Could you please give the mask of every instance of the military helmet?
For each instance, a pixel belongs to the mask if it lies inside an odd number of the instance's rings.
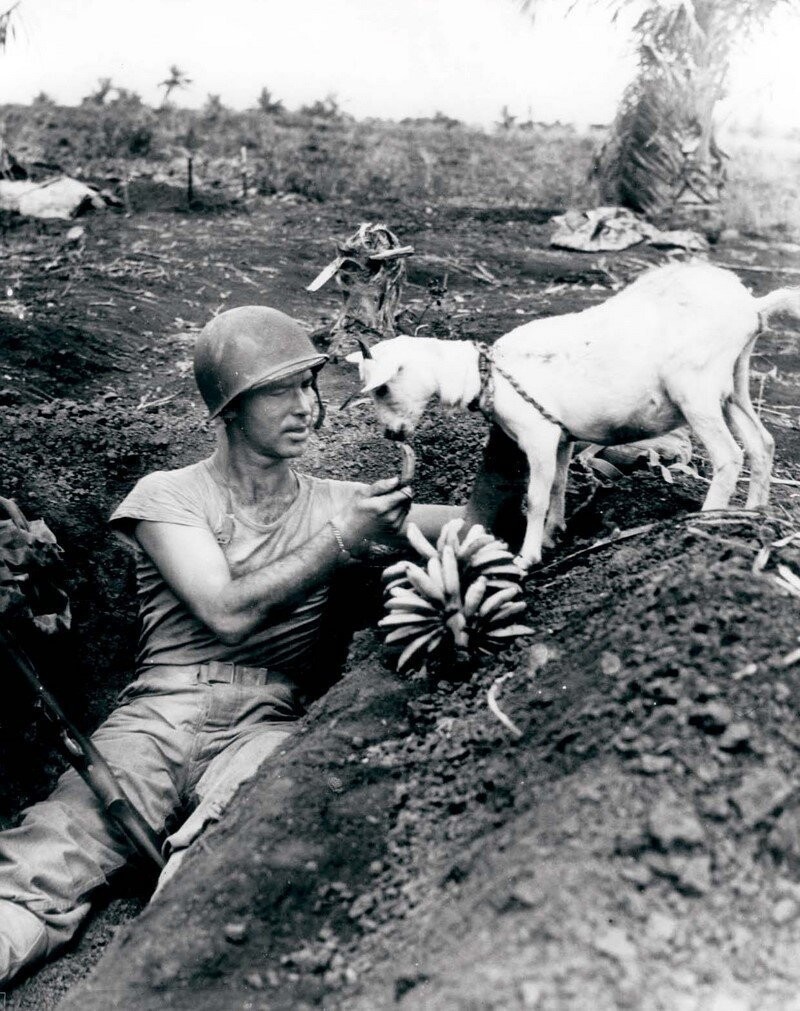
[[[298,322],[282,312],[265,306],[244,306],[225,311],[210,321],[198,336],[194,352],[194,374],[198,389],[209,411],[210,418],[215,418],[242,393],[260,386],[283,379],[306,370],[318,371],[327,361],[327,356],[317,351],[304,329]]]

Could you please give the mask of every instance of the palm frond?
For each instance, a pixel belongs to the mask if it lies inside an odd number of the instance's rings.
[[[0,50],[4,50],[9,40],[15,39],[15,32],[14,13],[19,6],[20,0],[18,0],[0,14]]]

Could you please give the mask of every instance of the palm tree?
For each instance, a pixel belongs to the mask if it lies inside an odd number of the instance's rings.
[[[190,85],[192,81],[181,68],[176,65],[169,66],[169,76],[163,81],[158,83],[158,87],[164,88],[164,94],[162,102],[162,108],[167,105],[171,93],[175,90],[185,88]]]
[[[706,224],[713,231],[720,226],[720,199],[725,181],[725,156],[715,140],[714,108],[725,93],[730,59],[734,44],[756,32],[780,6],[800,11],[800,0],[605,0],[613,21],[629,10],[637,17],[632,28],[637,50],[637,74],[624,93],[609,136],[597,158],[595,168],[603,200],[627,206],[653,217],[676,223]],[[541,0],[520,0],[523,10],[532,14]],[[569,12],[586,0],[573,0]]]
[[[274,115],[283,112],[283,104],[281,100],[274,99],[269,89],[263,86],[257,100],[257,105],[259,110],[266,115]]]
[[[13,40],[15,36],[14,12],[19,5],[20,0],[18,0],[4,11],[0,13],[0,50],[4,50],[9,39]]]
[[[113,80],[109,77],[99,77],[96,89],[85,98],[85,103],[91,105],[104,105],[110,94],[114,89]]]
[[[212,124],[218,122],[225,112],[225,107],[219,94],[209,93],[202,111],[203,118],[208,122]]]

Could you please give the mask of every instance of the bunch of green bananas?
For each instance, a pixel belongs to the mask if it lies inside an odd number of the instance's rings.
[[[472,526],[461,538],[464,519],[454,519],[445,524],[435,545],[431,544],[415,524],[408,523],[407,536],[411,545],[424,561],[424,565],[403,560],[387,568],[383,574],[386,614],[379,623],[385,635],[385,644],[401,648],[397,663],[397,671],[413,670],[445,656],[470,655],[506,644],[517,636],[531,633],[531,629],[516,622],[526,608],[521,587],[522,572],[513,562],[513,556],[505,544],[479,525]]]

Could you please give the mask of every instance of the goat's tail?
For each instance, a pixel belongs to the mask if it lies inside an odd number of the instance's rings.
[[[800,287],[778,289],[764,296],[754,299],[755,307],[759,315],[759,319],[765,324],[774,312],[785,312],[800,320]]]

